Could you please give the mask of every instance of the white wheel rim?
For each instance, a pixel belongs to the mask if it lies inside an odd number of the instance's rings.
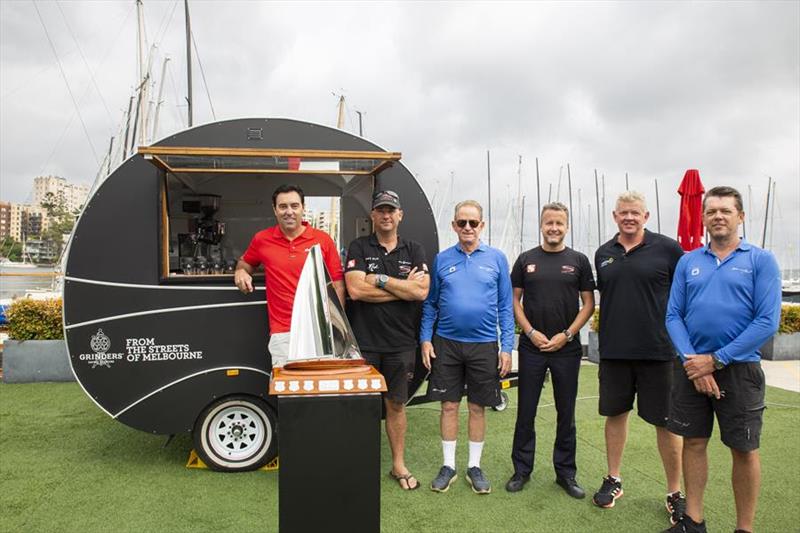
[[[211,419],[206,434],[209,445],[215,454],[222,459],[235,462],[247,460],[253,458],[264,445],[265,441],[270,441],[272,437],[272,431],[270,425],[260,416],[259,412],[247,406],[239,404],[233,404],[221,408]]]

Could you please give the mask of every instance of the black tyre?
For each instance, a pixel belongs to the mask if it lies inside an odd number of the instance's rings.
[[[501,399],[501,403],[496,406],[492,407],[493,410],[500,412],[506,410],[509,404],[509,398],[506,392],[501,391],[500,394]]]
[[[277,457],[278,443],[277,415],[266,402],[256,397],[243,395],[236,395],[221,399],[209,405],[198,417],[193,430],[193,438],[196,452],[206,465],[213,470],[233,472],[255,470]]]

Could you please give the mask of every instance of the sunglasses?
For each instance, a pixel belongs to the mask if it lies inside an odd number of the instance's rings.
[[[455,222],[458,227],[461,228],[465,228],[468,223],[472,229],[477,228],[481,223],[481,221],[472,219],[470,220],[460,219]]]

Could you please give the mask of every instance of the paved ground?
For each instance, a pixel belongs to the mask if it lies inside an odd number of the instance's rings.
[[[766,381],[768,385],[781,388],[789,391],[800,392],[800,360],[784,361],[776,361],[762,360],[761,364],[766,377]]]

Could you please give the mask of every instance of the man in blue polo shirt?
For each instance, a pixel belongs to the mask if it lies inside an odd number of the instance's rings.
[[[737,516],[736,533],[752,531],[760,483],[760,460],[758,452],[764,405],[765,383],[758,350],[777,330],[780,315],[781,295],[779,267],[772,254],[746,242],[738,236],[738,227],[744,220],[741,194],[731,187],[715,187],[708,191],[703,202],[703,222],[710,236],[709,244],[682,257],[676,268],[666,315],[666,327],[684,365],[675,367],[668,429],[684,437],[683,468],[687,505],[683,519],[667,531],[672,532],[706,532],[702,503],[708,472],[707,447],[716,413],[722,442],[732,450],[732,481]]]
[[[510,371],[514,329],[512,293],[508,262],[502,252],[481,242],[479,236],[485,224],[482,218],[482,207],[476,201],[468,200],[456,205],[452,226],[458,237],[458,244],[439,253],[434,260],[428,297],[424,302],[420,338],[423,363],[430,371],[429,398],[441,401],[441,432],[444,461],[439,473],[431,484],[431,490],[445,493],[456,478],[455,462],[456,440],[458,432],[458,409],[466,383],[469,414],[468,419],[469,457],[466,477],[475,493],[488,494],[492,487],[480,467],[485,431],[484,409],[501,403],[498,376],[503,377]],[[498,354],[498,327],[500,331],[500,349]]]

